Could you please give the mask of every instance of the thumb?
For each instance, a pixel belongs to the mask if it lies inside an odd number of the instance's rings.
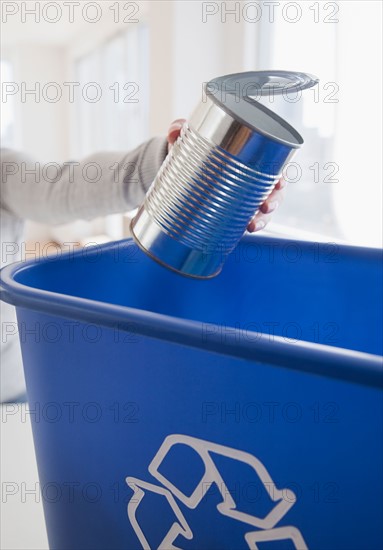
[[[170,146],[173,145],[176,140],[179,136],[183,125],[186,121],[185,119],[175,119],[171,124],[168,130],[168,134],[167,136],[168,142]]]

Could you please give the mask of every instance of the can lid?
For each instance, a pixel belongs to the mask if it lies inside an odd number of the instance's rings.
[[[227,113],[246,126],[278,142],[293,148],[300,147],[303,143],[303,139],[297,131],[273,111],[260,103],[261,97],[268,96],[295,93],[313,86],[319,82],[318,78],[310,74],[287,71],[256,71],[250,72],[237,73],[214,78],[206,84],[206,94],[215,103]]]
[[[311,74],[289,71],[276,70],[274,71],[254,71],[230,74],[215,78],[208,82],[206,89],[207,93],[214,95],[219,101],[220,95],[229,94],[237,96],[237,102],[240,99],[256,100],[263,96],[268,96],[286,94],[303,90],[312,87],[318,83],[319,79]]]

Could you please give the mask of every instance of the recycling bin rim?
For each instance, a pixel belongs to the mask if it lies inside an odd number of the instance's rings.
[[[257,333],[257,340],[238,340],[235,328],[226,335],[224,342],[218,332],[213,330],[204,341],[201,337],[201,322],[125,306],[121,306],[44,290],[27,286],[16,281],[17,274],[38,264],[64,261],[70,257],[71,261],[83,251],[65,252],[58,258],[45,258],[16,262],[4,267],[0,272],[0,299],[16,307],[21,307],[55,316],[73,319],[85,323],[91,323],[149,337],[251,361],[348,381],[363,385],[383,388],[383,377],[382,358],[378,355],[301,340],[292,342],[278,336],[273,336],[272,342],[267,334]],[[293,242],[303,249],[312,246],[314,242],[250,235],[244,237],[241,241],[250,242],[284,244]],[[345,254],[356,253],[375,258],[381,255],[381,249],[365,248],[338,244],[339,249]],[[131,238],[103,244],[102,251],[110,251],[120,246],[137,246]],[[87,257],[99,252],[100,246],[87,248]],[[214,328],[214,323],[203,323]]]

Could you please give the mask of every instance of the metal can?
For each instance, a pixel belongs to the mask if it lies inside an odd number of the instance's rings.
[[[259,101],[261,96],[289,93],[302,90],[316,84],[318,79],[308,74],[283,71],[261,71],[232,74],[216,78],[206,84],[204,96],[189,120],[184,125],[180,135],[164,162],[131,224],[132,235],[139,247],[161,264],[184,275],[200,278],[211,278],[220,272],[228,255],[235,247],[245,231],[250,220],[271,192],[280,178],[284,166],[303,143],[303,139],[293,127]]]

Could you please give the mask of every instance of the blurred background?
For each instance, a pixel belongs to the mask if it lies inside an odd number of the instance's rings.
[[[288,190],[286,201],[274,217],[268,232],[315,240],[342,241],[369,246],[380,246],[382,225],[381,142],[380,111],[382,50],[380,28],[382,5],[380,1],[300,2],[202,2],[192,1],[115,2],[3,2],[1,66],[2,78],[2,110],[1,137],[4,146],[26,151],[42,163],[76,160],[98,150],[129,150],[151,136],[165,134],[172,119],[188,116],[201,97],[203,82],[222,74],[247,70],[282,69],[313,73],[320,78],[319,87],[305,92],[295,101],[276,101],[271,106],[302,133],[306,143],[287,170]],[[51,228],[28,224],[27,240],[31,242],[96,242],[126,236],[128,232],[128,217],[118,215],[104,219]]]

